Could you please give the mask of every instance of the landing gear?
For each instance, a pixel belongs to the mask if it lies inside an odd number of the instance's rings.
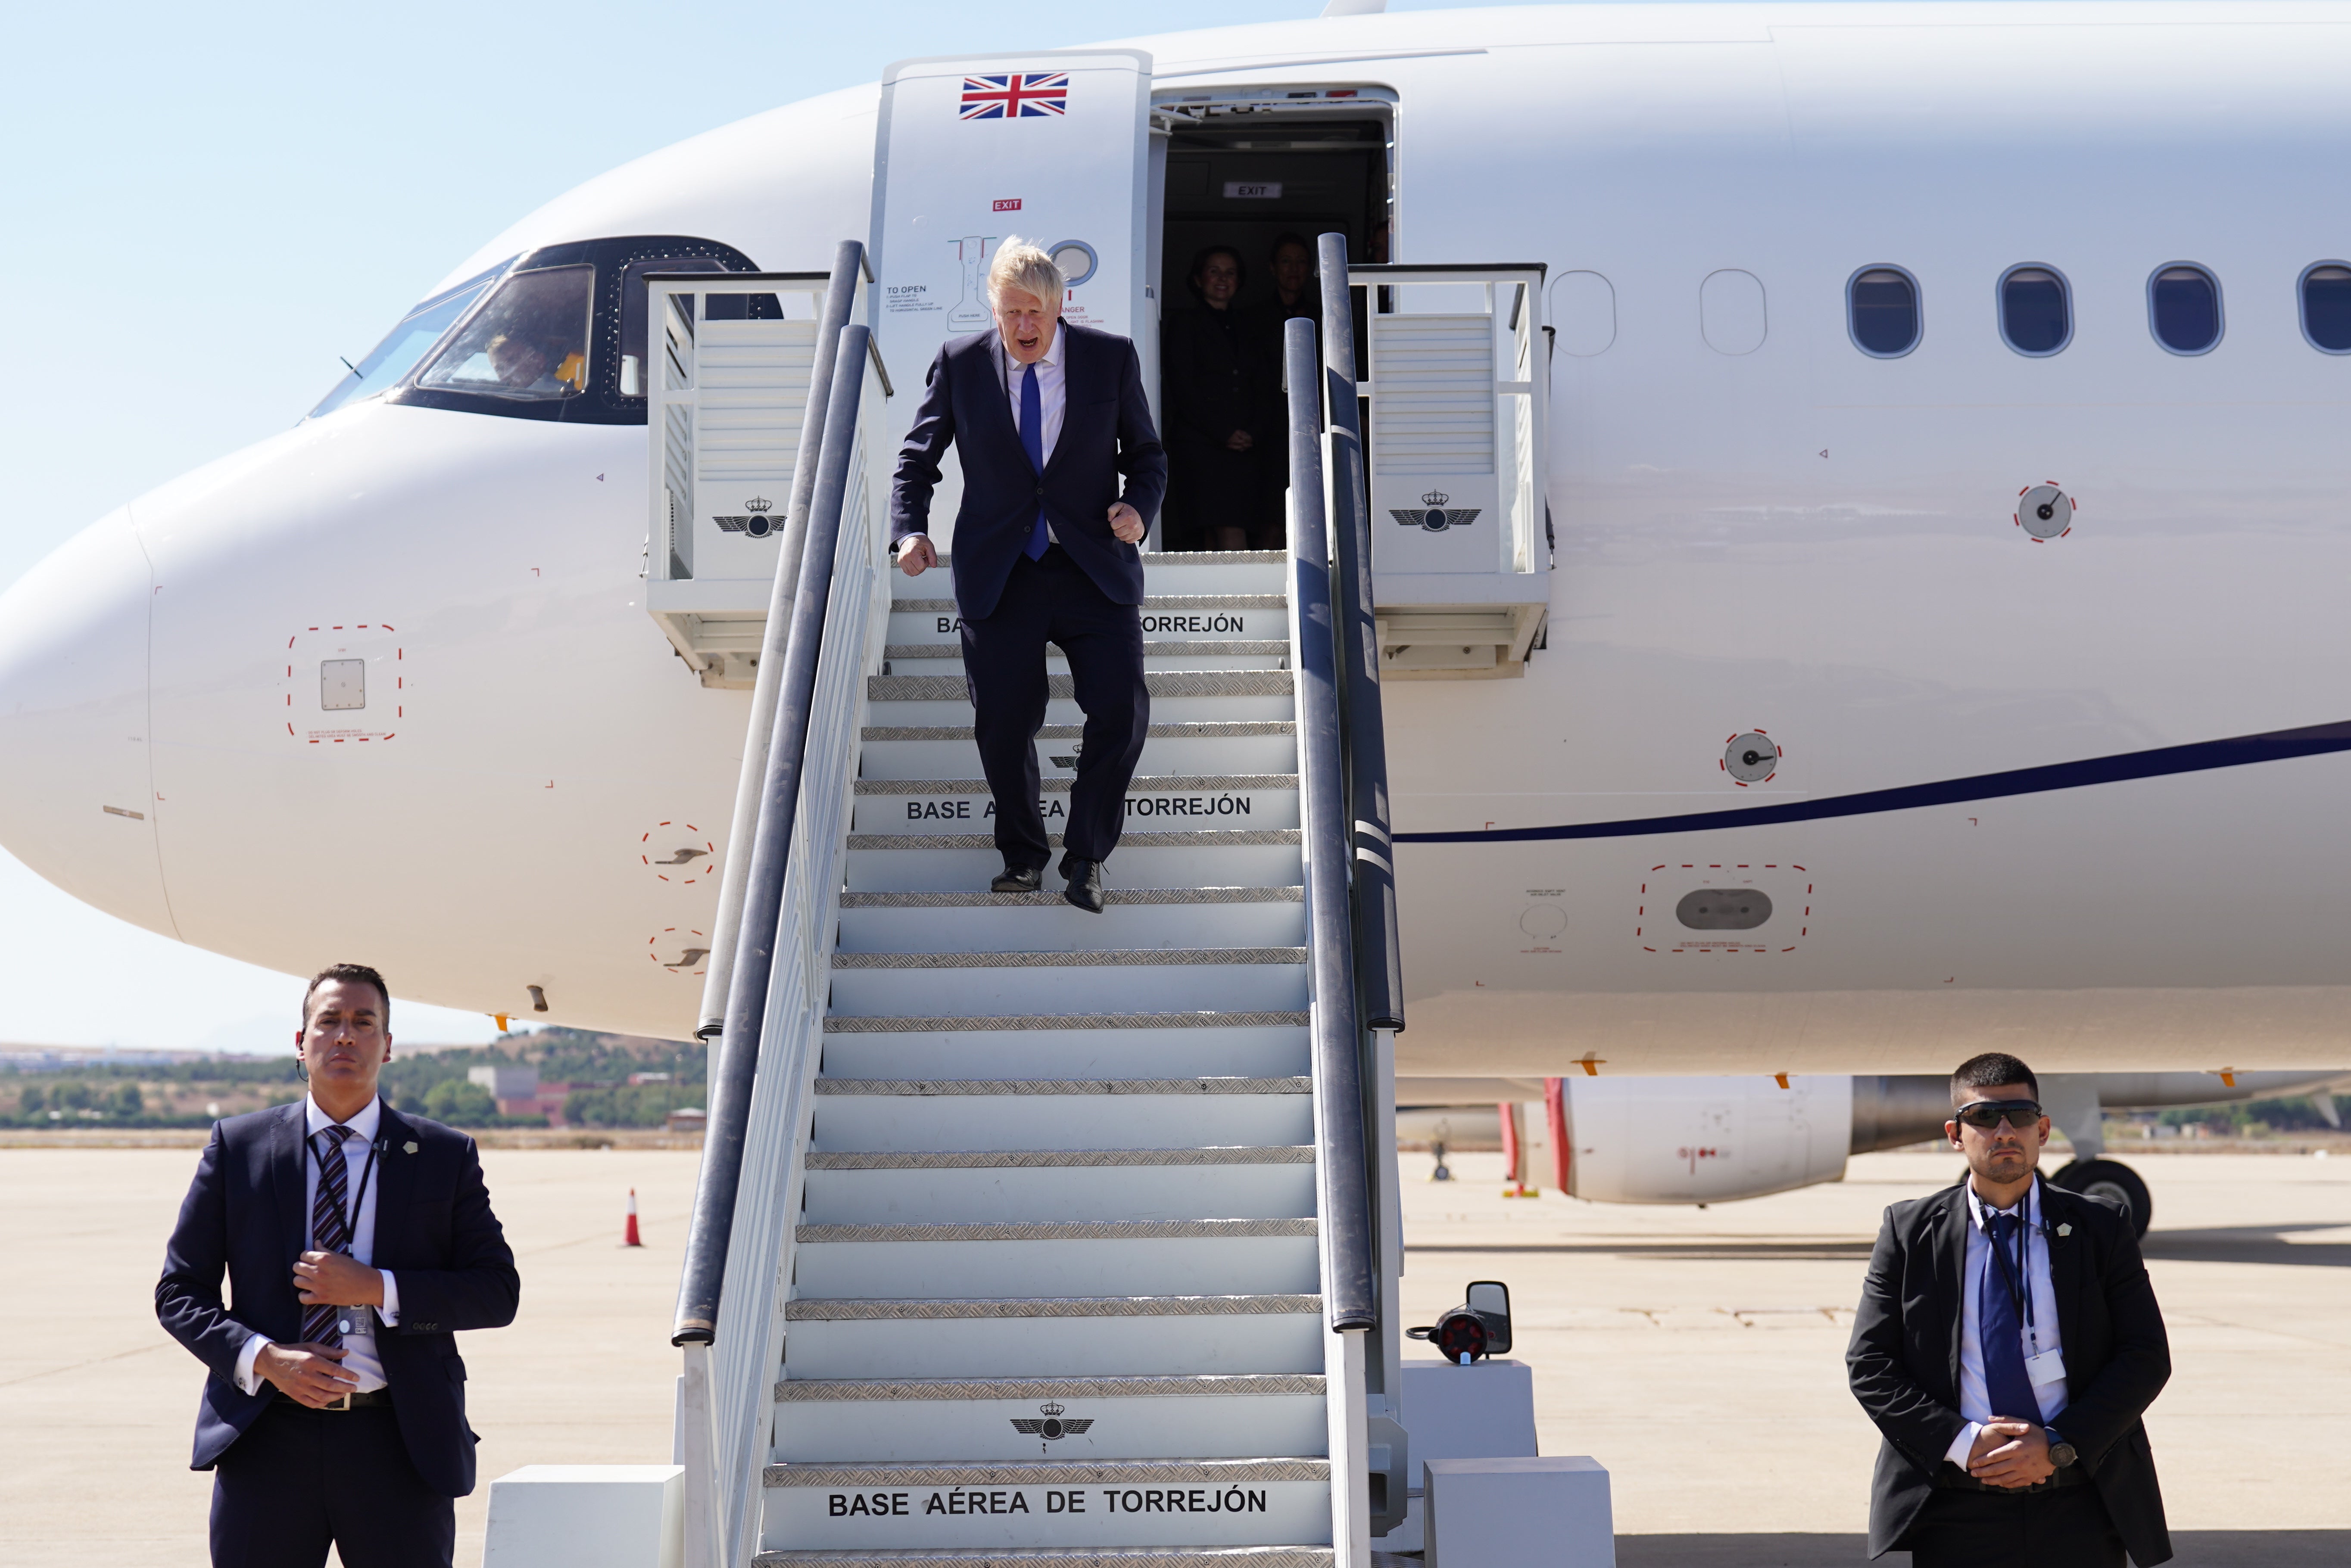
[[[1453,1176],[1446,1162],[1446,1145],[1441,1141],[1434,1141],[1431,1146],[1435,1160],[1435,1166],[1430,1178],[1432,1181],[1449,1181]]]
[[[2053,1185],[2085,1195],[2108,1199],[2119,1202],[2131,1220],[2137,1237],[2143,1240],[2151,1221],[2151,1197],[2143,1180],[2126,1165],[2102,1158],[2071,1162],[2048,1178]]]

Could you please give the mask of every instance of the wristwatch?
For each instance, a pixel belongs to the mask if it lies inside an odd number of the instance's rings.
[[[2074,1447],[2062,1438],[2053,1428],[2043,1428],[2049,1441],[2048,1452],[2051,1464],[2057,1469],[2065,1469],[2076,1463],[2079,1456]]]

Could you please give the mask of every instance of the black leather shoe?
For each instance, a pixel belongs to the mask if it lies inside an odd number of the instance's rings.
[[[1098,914],[1104,912],[1106,905],[1104,883],[1101,862],[1065,857],[1061,868],[1068,880],[1064,896],[1067,902],[1082,909]]]
[[[1004,870],[992,879],[989,891],[998,893],[1032,893],[1040,890],[1041,887],[1042,869],[1039,867],[1018,867],[1008,863]]]

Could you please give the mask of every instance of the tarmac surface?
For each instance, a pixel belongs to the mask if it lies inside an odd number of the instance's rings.
[[[1562,1199],[1502,1199],[1498,1155],[1454,1155],[1455,1182],[1428,1182],[1429,1157],[1405,1154],[1407,1320],[1430,1323],[1471,1278],[1510,1282],[1519,1358],[1533,1366],[1542,1452],[1593,1455],[1610,1469],[1624,1568],[1797,1568],[1859,1563],[1875,1433],[1846,1393],[1842,1359],[1864,1264],[1883,1206],[1951,1180],[1953,1157],[1894,1153],[1855,1158],[1844,1182],[1712,1209],[1609,1207]],[[2344,1563],[2351,1560],[2351,1168],[2343,1158],[2130,1154],[2154,1192],[2158,1226],[2146,1250],[2171,1332],[2176,1375],[2147,1418],[2182,1565]],[[151,1293],[194,1149],[6,1148],[0,1158],[0,1559],[15,1568],[137,1562],[144,1568],[203,1565],[210,1478],[185,1469],[201,1371],[154,1324]],[[695,1158],[671,1150],[488,1149],[485,1168],[524,1274],[523,1313],[513,1328],[461,1336],[484,1485],[458,1505],[460,1565],[479,1564],[489,1480],[528,1463],[664,1462],[668,1458],[675,1355],[666,1339]],[[647,1246],[618,1248],[625,1194],[634,1186]]]

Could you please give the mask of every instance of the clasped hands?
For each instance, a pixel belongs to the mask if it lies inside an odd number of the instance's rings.
[[[2028,1487],[2046,1480],[2055,1470],[2049,1455],[2049,1439],[2045,1428],[2034,1423],[2001,1417],[1981,1425],[1972,1445],[1967,1469],[1971,1477],[1989,1485],[2012,1489]]]
[[[255,1372],[298,1402],[313,1407],[326,1407],[356,1387],[358,1376],[340,1365],[348,1351],[318,1344],[308,1343],[288,1345],[270,1344],[255,1359]],[[294,1266],[294,1285],[302,1305],[380,1306],[384,1299],[381,1273],[343,1253],[311,1250],[301,1254]]]
[[[917,576],[938,563],[936,551],[927,537],[917,535],[909,540],[899,552],[897,562],[899,568],[909,577]],[[1113,535],[1122,542],[1132,544],[1140,542],[1145,534],[1145,525],[1139,513],[1128,504],[1120,501],[1108,509],[1107,516]]]

